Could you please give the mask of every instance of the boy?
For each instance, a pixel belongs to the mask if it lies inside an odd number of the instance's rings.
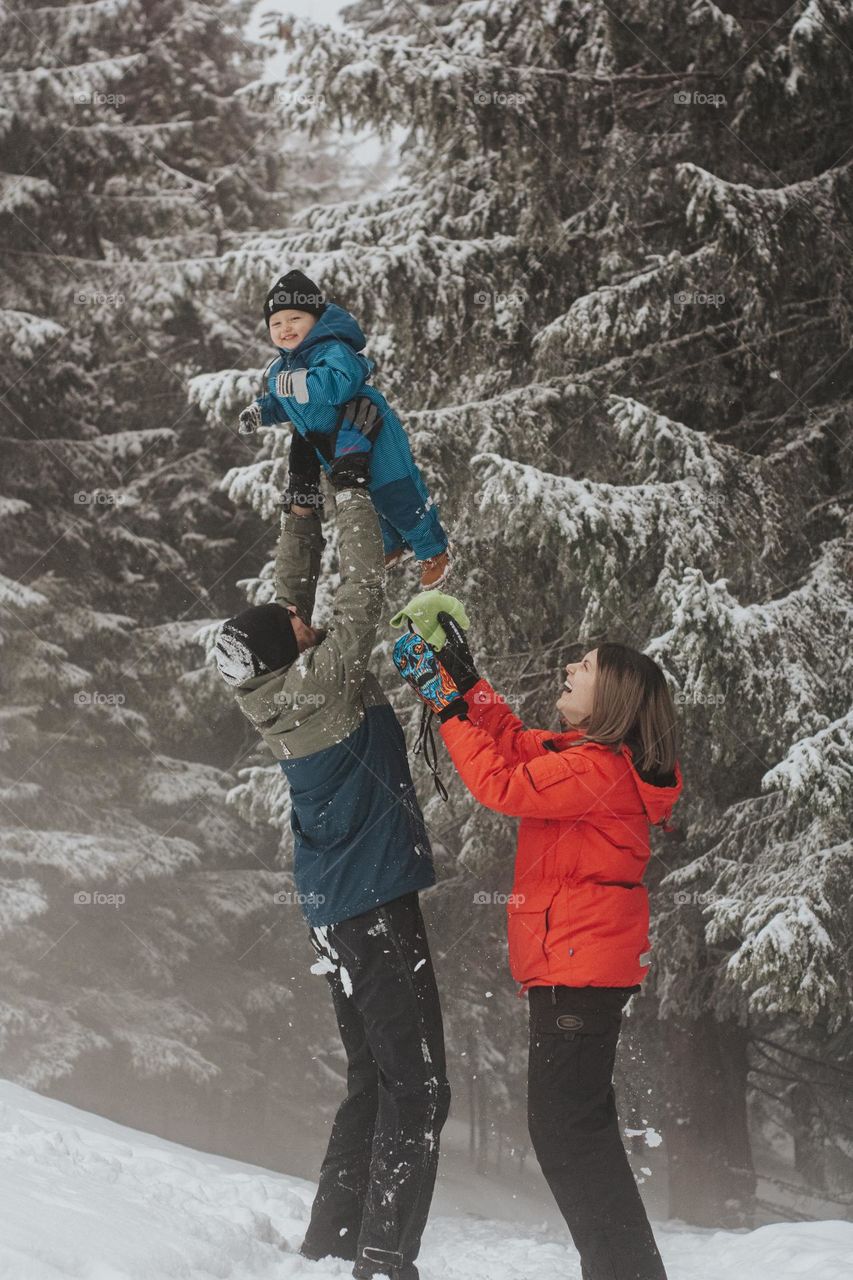
[[[272,342],[280,353],[264,373],[264,393],[240,414],[240,431],[247,434],[258,427],[290,422],[295,427],[290,460],[291,479],[285,494],[285,511],[289,510],[297,492],[304,505],[318,509],[322,501],[319,492],[320,465],[328,472],[336,457],[371,452],[369,491],[380,520],[386,568],[396,567],[413,553],[421,568],[420,587],[431,590],[446,580],[450,570],[448,539],[412,454],[404,428],[381,394],[367,383],[375,363],[360,353],[367,340],[353,316],[337,304],[325,302],[317,286],[301,272],[293,270],[281,277],[271,288],[263,308]],[[357,398],[363,411],[360,421],[350,416],[347,404]],[[310,451],[302,448],[296,434],[314,447]]]

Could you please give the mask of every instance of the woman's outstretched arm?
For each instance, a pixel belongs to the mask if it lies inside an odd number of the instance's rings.
[[[489,733],[504,761],[512,766],[534,759],[544,753],[543,741],[555,736],[550,731],[525,728],[524,724],[511,710],[505,699],[495,691],[486,678],[480,678],[476,684],[465,693],[469,721]]]
[[[582,817],[605,802],[601,775],[585,751],[548,752],[542,748],[525,757],[537,735],[552,736],[542,731],[523,730],[508,739],[511,749],[523,753],[519,763],[509,760],[490,731],[462,715],[445,719],[440,731],[458,773],[474,797],[486,807],[509,816],[565,819]],[[470,712],[472,701],[469,692],[465,697]]]

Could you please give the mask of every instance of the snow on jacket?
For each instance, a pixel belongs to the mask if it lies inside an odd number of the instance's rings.
[[[618,751],[597,742],[571,746],[584,735],[576,730],[560,734],[526,728],[484,679],[466,694],[470,717],[449,719],[440,730],[461,779],[479,802],[497,812],[520,818],[513,889],[507,908],[510,969],[522,989],[546,985],[624,987],[641,983],[648,971],[650,959],[648,892],[642,881],[650,854],[649,827],[667,822],[684,782],[677,763],[674,785],[655,785],[642,779],[634,766],[631,748],[624,744]]]
[[[369,495],[346,489],[337,496],[341,582],[335,595],[332,622],[322,642],[304,651],[290,666],[254,677],[234,691],[239,707],[260,733],[289,782],[294,850],[294,877],[307,921],[314,926],[336,923],[436,882],[432,854],[411,776],[403,730],[368,665],[384,603],[384,559],[378,523]],[[319,518],[283,515],[275,568],[276,603],[295,606],[303,619],[311,619],[325,540]]]

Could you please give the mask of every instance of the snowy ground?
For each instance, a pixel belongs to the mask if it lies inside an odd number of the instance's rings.
[[[306,1223],[313,1187],[308,1181],[182,1147],[0,1081],[0,1278],[7,1280],[56,1280],[60,1277],[108,1280],[327,1280],[351,1274],[348,1263],[309,1263],[295,1254]],[[853,1275],[853,1222],[823,1221],[814,1223],[772,1224],[751,1232],[700,1231],[659,1227],[656,1231],[671,1280],[805,1280],[850,1280]],[[579,1275],[577,1259],[564,1233],[474,1215],[438,1216],[430,1221],[420,1259],[423,1280],[575,1280]]]

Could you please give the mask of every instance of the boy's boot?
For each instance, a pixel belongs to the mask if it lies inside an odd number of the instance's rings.
[[[414,555],[411,548],[406,546],[401,546],[391,552],[386,554],[384,560],[386,570],[398,568]]]
[[[417,562],[421,569],[420,586],[424,591],[436,588],[446,581],[450,574],[452,565],[449,548],[434,556]]]

